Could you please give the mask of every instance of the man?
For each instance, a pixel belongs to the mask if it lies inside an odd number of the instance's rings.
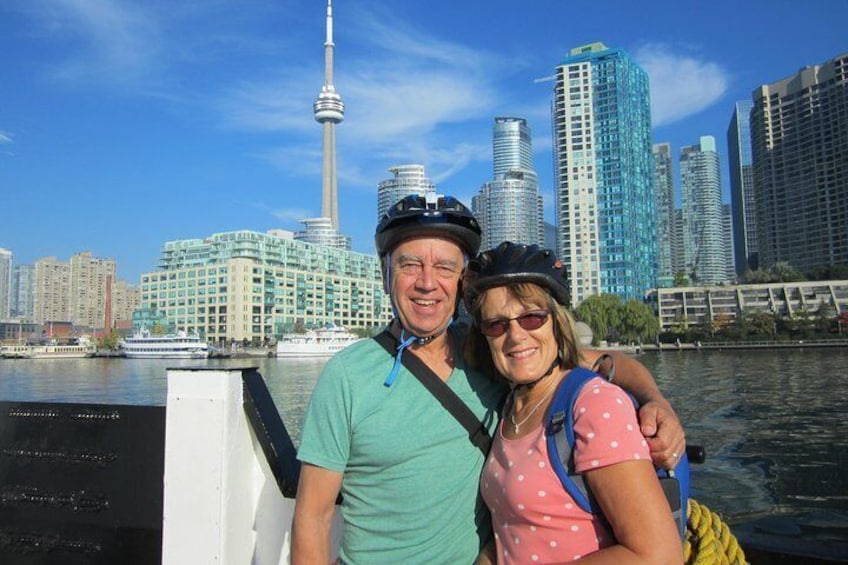
[[[346,563],[470,563],[487,559],[480,552],[491,539],[490,517],[479,495],[478,482],[485,456],[459,424],[400,362],[400,352],[406,347],[445,382],[492,432],[505,390],[499,382],[464,366],[461,348],[462,331],[450,327],[458,304],[462,276],[468,259],[476,255],[481,242],[479,225],[468,209],[452,197],[430,199],[412,195],[393,205],[378,225],[374,240],[383,265],[384,281],[396,313],[390,329],[400,344],[394,360],[375,340],[364,340],[340,352],[327,363],[316,385],[304,423],[298,458],[302,463],[293,527],[292,563],[329,563],[330,524],[338,494],[343,493],[342,513],[344,522],[340,560]],[[642,430],[647,436],[660,435],[649,440],[655,460],[672,465],[671,454],[683,451],[683,434],[678,421],[645,368],[624,354],[615,357],[617,380],[643,403]],[[590,365],[600,353],[589,352],[587,361]]]

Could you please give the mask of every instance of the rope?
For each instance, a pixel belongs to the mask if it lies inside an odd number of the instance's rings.
[[[684,561],[686,565],[743,565],[747,563],[743,551],[739,545],[737,540],[728,527],[718,515],[705,506],[690,498],[688,502],[688,516],[686,536],[683,544],[684,554]]]

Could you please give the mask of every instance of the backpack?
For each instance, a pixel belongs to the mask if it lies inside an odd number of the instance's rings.
[[[600,375],[581,367],[576,367],[570,371],[557,390],[546,417],[545,428],[546,441],[551,464],[566,491],[584,511],[603,517],[603,513],[588,488],[581,474],[574,472],[574,421],[573,412],[575,401],[586,382]],[[686,531],[688,497],[689,493],[689,464],[687,455],[682,453],[676,467],[671,471],[664,469],[656,469],[662,489],[668,501],[681,538],[684,539]],[[638,403],[631,396],[634,406],[638,411]]]

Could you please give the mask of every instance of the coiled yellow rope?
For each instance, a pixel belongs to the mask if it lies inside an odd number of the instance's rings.
[[[717,514],[693,499],[688,500],[688,516],[686,537],[684,541],[684,562],[688,565],[741,565],[746,564],[744,553],[737,540],[728,527]]]

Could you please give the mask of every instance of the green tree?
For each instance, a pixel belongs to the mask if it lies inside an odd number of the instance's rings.
[[[675,287],[686,287],[691,285],[691,281],[684,271],[681,270],[676,272],[674,276],[674,283],[673,283]]]
[[[622,340],[628,343],[635,343],[654,342],[659,332],[659,322],[654,315],[650,306],[636,299],[631,299],[620,308],[621,316],[618,321],[613,324]]]
[[[621,310],[623,306],[621,300],[618,296],[610,294],[602,294],[588,297],[578,306],[575,312],[578,319],[589,325],[593,332],[593,345],[598,346],[602,340],[607,340],[610,336],[615,327],[614,323],[622,317]]]
[[[109,333],[101,337],[99,341],[99,347],[103,349],[116,350],[118,347],[118,343],[120,339],[120,335],[117,330],[113,328]]]
[[[782,261],[777,261],[769,270],[773,279],[769,282],[796,282],[805,281],[806,277],[799,271],[792,266],[788,262]]]

